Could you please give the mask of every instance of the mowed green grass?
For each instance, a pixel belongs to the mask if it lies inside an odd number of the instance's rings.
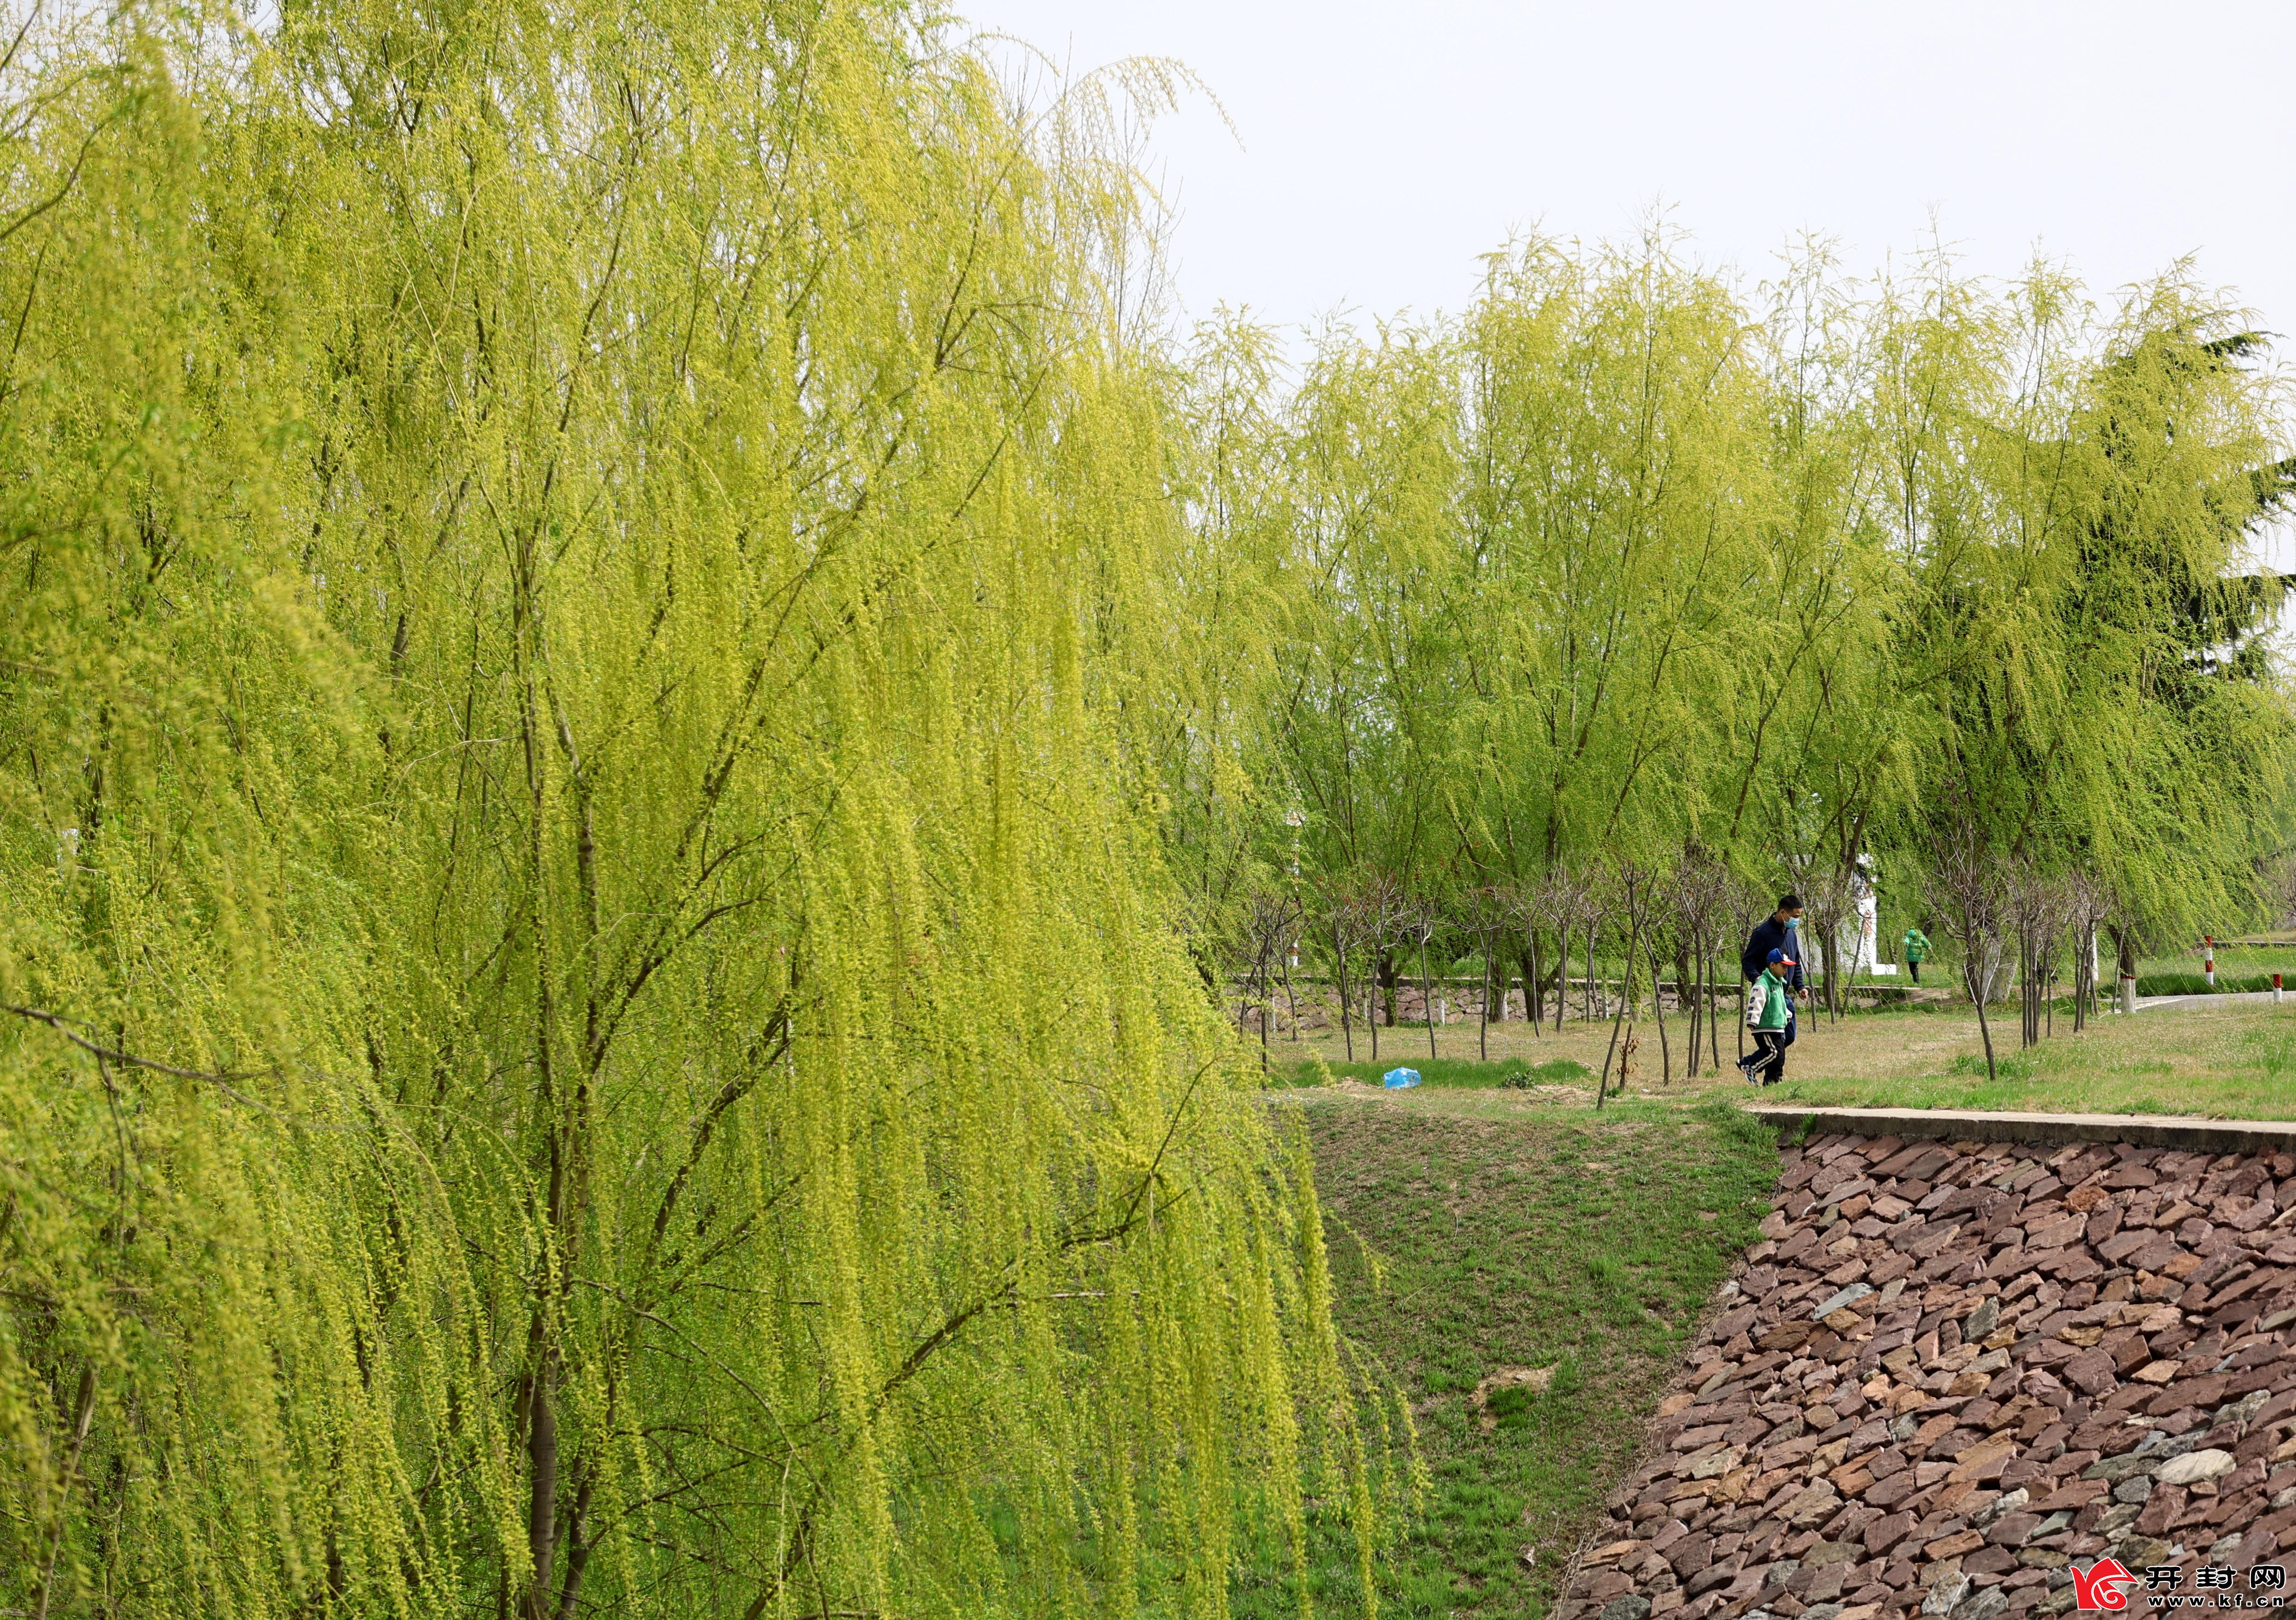
[[[1378,1060],[1296,1061],[1282,1067],[1276,1076],[1279,1082],[1307,1085],[1324,1084],[1329,1080],[1350,1078],[1372,1084],[1382,1084],[1384,1075],[1398,1068],[1416,1071],[1425,1086],[1457,1088],[1592,1084],[1596,1076],[1585,1065],[1567,1057],[1534,1063],[1518,1057],[1496,1060],[1403,1056]]]
[[[2201,997],[2149,1007],[2131,1017],[2105,1013],[2076,1035],[2069,1003],[2059,1002],[2053,1033],[2031,1051],[2019,1051],[2016,1005],[1995,1006],[1989,1014],[1999,1076],[1988,1081],[1977,1018],[1968,1004],[1927,1002],[1851,1014],[1830,1023],[1820,1009],[1805,1008],[1784,1084],[1763,1094],[1764,1102],[2024,1111],[2169,1114],[2218,1117],[2296,1119],[2296,994],[2279,1005],[2267,998]],[[1593,1105],[1593,1079],[1609,1045],[1609,1027],[1572,1023],[1564,1033],[1531,1037],[1520,1022],[1491,1027],[1492,1062],[1476,1062],[1477,1030],[1445,1029],[1442,1062],[1411,1061],[1427,1079],[1414,1094],[1479,1095]],[[1721,1029],[1721,1069],[1685,1079],[1678,1036],[1669,1080],[1652,1060],[1652,1027],[1646,1022],[1628,1095],[1639,1100],[1691,1102],[1714,1095],[1744,1102],[1754,1098],[1733,1067],[1737,1031]],[[1276,1084],[1316,1084],[1322,1073],[1311,1059],[1276,1064]],[[1345,1064],[1324,1055],[1332,1076],[1357,1076],[1373,1084],[1392,1062]],[[1589,1071],[1585,1077],[1542,1075],[1536,1068],[1559,1062]],[[1528,1092],[1505,1089],[1510,1076],[1530,1076]]]
[[[1994,1022],[1995,1072],[1989,1079],[1982,1052],[1963,1050],[1925,1074],[1831,1074],[1824,1043],[1815,1040],[1799,1074],[1790,1060],[1788,1081],[1764,1092],[1764,1102],[2009,1111],[2127,1113],[2279,1119],[2296,1117],[2296,1002],[2197,1002],[2146,1010],[2131,1018],[2104,1017],[2077,1036],[2061,1017],[2057,1035],[2021,1051],[2014,1007]]]
[[[1382,1615],[1533,1616],[1553,1601],[1564,1562],[1636,1451],[1645,1421],[1733,1257],[1752,1240],[1775,1174],[1775,1139],[1731,1110],[1625,1103],[1608,1110],[1480,1108],[1471,1095],[1428,1095],[1276,1104],[1300,1108],[1312,1144],[1333,1270],[1338,1327],[1395,1380],[1413,1409],[1431,1483],[1422,1518],[1380,1566]],[[1339,1525],[1318,1523],[1308,1580],[1318,1614],[1365,1614],[1351,1540]],[[1297,1591],[1281,1557],[1246,1559],[1234,1598],[1240,1616],[1296,1616]],[[1487,1429],[1471,1396],[1480,1380],[1511,1369],[1556,1369],[1545,1395],[1515,1388],[1498,1395]]]

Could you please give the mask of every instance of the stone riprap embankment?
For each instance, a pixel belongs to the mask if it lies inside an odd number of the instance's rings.
[[[2134,1570],[2180,1564],[2188,1601],[2202,1567],[2247,1570],[2296,1551],[2296,1154],[2223,1155],[2091,1143],[2057,1148],[1831,1136],[1788,1150],[1773,1209],[1653,1426],[1652,1457],[1611,1500],[1609,1518],[1579,1557],[1556,1620],[1754,1615],[1843,1620],[1914,1613],[1966,1620],[2073,1608],[2071,1571],[2109,1553]]]

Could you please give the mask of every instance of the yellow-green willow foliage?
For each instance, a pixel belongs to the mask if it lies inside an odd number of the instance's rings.
[[[1469,889],[1529,901],[1554,877],[1628,860],[1660,872],[1690,852],[1718,853],[1754,888],[1801,887],[1837,909],[1860,853],[1880,854],[1899,899],[1910,901],[1941,837],[2046,872],[2079,869],[2117,896],[2122,924],[2164,937],[2251,914],[2257,863],[2284,839],[2291,694],[2264,639],[2282,590],[2249,556],[2253,524],[2296,487],[2263,344],[2174,274],[2103,315],[2054,271],[1996,286],[1928,262],[1909,280],[1854,282],[1812,250],[1758,289],[1696,269],[1660,239],[1617,249],[1522,243],[1489,258],[1482,292],[1461,316],[1421,328],[1326,333],[1290,397],[1270,407],[1283,519],[1264,518],[1243,550],[1285,523],[1286,601],[1267,705],[1268,773],[1293,783],[1312,817],[1305,842],[1326,887],[1384,873],[1431,905],[1464,951]],[[1597,882],[1598,911],[1617,911],[1618,886]]]
[[[1869,315],[1870,419],[1882,451],[1872,519],[1887,535],[1896,576],[1888,653],[1896,726],[1913,759],[1906,790],[1876,806],[1883,829],[1915,854],[1941,830],[2045,870],[2077,866],[2098,876],[2117,896],[2122,924],[2171,939],[2251,912],[2255,863],[2278,837],[2292,739],[2288,686],[2262,639],[2281,603],[2281,582],[2254,570],[2250,528],[2290,490],[2290,463],[2276,462],[2272,377],[2238,364],[2258,343],[2176,277],[2138,290],[2111,322],[2101,323],[2063,276],[2040,271],[1997,293],[1940,273],[1880,293]]]
[[[1480,831],[1499,869],[1517,878],[1598,850],[1643,857],[1677,847],[1735,803],[1716,804],[1710,767],[1745,706],[1769,701],[1775,689],[1741,682],[1743,637],[1792,609],[1808,576],[1804,557],[1767,531],[1775,502],[1763,441],[1765,397],[1756,348],[1729,289],[1657,249],[1579,258],[1541,242],[1496,261],[1465,329],[1465,413],[1472,425],[1464,534],[1473,591],[1457,604],[1454,620],[1488,650],[1471,661],[1471,732]]]
[[[0,297],[7,313],[0,638],[0,1608],[58,1616],[1218,1614],[1241,1544],[1300,1547],[1307,1495],[1373,1537],[1394,1487],[1333,1345],[1307,1166],[1248,1104],[1246,1075],[1170,928],[1142,728],[1173,712],[1153,657],[1190,544],[1164,460],[1169,378],[1126,347],[1108,287],[1136,221],[1129,181],[1092,152],[1087,107],[1031,133],[936,24],[897,4],[351,4],[124,17],[86,35],[29,38],[9,68]]]

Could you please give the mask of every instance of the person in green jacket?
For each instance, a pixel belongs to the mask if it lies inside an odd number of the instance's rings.
[[[1768,951],[1765,970],[1747,992],[1746,1024],[1755,1032],[1757,1050],[1741,1061],[1750,1084],[1773,1085],[1784,1077],[1787,1029],[1793,1014],[1788,976],[1798,964],[1780,948]]]
[[[1905,959],[1908,965],[1913,984],[1918,986],[1920,982],[1920,967],[1931,948],[1930,941],[1917,926],[1909,926],[1904,934],[1903,945]]]

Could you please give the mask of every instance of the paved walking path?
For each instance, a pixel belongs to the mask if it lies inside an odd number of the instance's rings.
[[[2269,1001],[2275,992],[2265,990],[2251,992],[2218,992],[2138,998],[2136,1003],[2136,1010],[2141,1011],[2154,1008],[2196,1002],[2251,1001]]]

